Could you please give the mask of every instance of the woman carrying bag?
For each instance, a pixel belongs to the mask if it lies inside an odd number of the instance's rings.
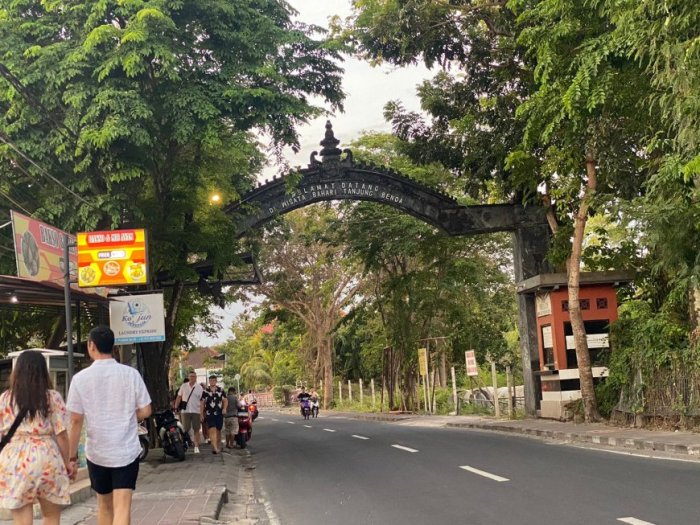
[[[10,389],[0,395],[0,433],[3,437],[0,453],[0,507],[11,510],[15,525],[31,524],[33,520],[33,504],[38,502],[41,507],[44,525],[59,525],[62,506],[70,504],[69,486],[70,462],[67,430],[68,420],[64,402],[60,394],[52,389],[49,375],[44,356],[38,351],[25,351],[17,358],[10,381]]]

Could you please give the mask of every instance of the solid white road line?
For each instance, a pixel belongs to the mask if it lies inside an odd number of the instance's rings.
[[[308,425],[302,425],[306,428],[313,428],[312,426]]]
[[[323,430],[329,432],[336,432],[336,430],[324,428]]]
[[[363,440],[368,440],[371,438],[363,436],[359,435],[352,435],[352,437]]]
[[[418,452],[418,450],[403,446],[397,444],[393,444],[392,447],[409,452],[414,453]]]
[[[469,466],[460,466],[460,468],[478,475],[500,482],[510,481],[509,479],[477,469]]]
[[[653,525],[655,524],[645,521],[632,517],[623,517],[625,518],[620,518],[616,521],[618,521],[629,524],[630,525]]]

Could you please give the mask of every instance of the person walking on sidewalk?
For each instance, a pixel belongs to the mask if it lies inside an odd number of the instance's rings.
[[[181,410],[180,415],[181,424],[187,434],[192,429],[194,445],[194,453],[199,454],[200,435],[201,423],[200,411],[202,395],[204,391],[201,385],[197,383],[197,374],[193,371],[188,374],[188,382],[183,383],[179,390],[174,404],[176,409]]]
[[[0,394],[0,433],[3,437],[3,446],[0,453],[0,507],[10,509],[15,524],[31,524],[33,520],[33,503],[40,502],[44,525],[59,525],[62,506],[70,505],[69,484],[69,475],[71,471],[67,430],[68,420],[65,406],[60,394],[51,388],[51,383],[44,356],[38,351],[24,351],[18,358],[10,379],[10,389]]]
[[[226,448],[232,449],[235,445],[235,437],[238,432],[238,398],[236,390],[233,386],[228,389],[227,400],[227,409],[224,416],[224,424]]]
[[[228,401],[222,388],[217,385],[217,375],[210,375],[209,380],[209,386],[202,395],[201,410],[201,418],[206,421],[207,426],[212,447],[212,453],[217,455],[220,451],[221,445],[221,431],[223,426],[224,414],[227,410],[228,406]]]
[[[97,326],[90,331],[87,349],[93,363],[88,368],[77,373],[73,378],[68,395],[67,406],[71,416],[70,449],[76,454],[70,459],[74,466],[77,462],[77,450],[84,421],[87,426],[86,457],[92,489],[97,493],[97,525],[126,525],[130,523],[132,497],[138,475],[140,447],[137,431],[137,421],[151,416],[151,399],[142,378],[134,368],[117,363],[112,357],[114,334],[108,326]]]

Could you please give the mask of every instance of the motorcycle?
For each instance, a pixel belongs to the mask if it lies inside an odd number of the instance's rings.
[[[237,415],[239,430],[235,437],[235,441],[241,449],[245,449],[248,441],[249,441],[252,435],[252,423],[253,417],[249,410],[248,406],[244,405],[239,407]]]
[[[319,417],[318,416],[319,410],[319,401],[317,400],[312,400],[311,403],[311,416],[315,418]]]
[[[169,455],[176,458],[180,461],[184,461],[186,451],[191,445],[191,441],[188,434],[184,430],[180,422],[176,419],[173,411],[169,409],[155,414],[156,428],[163,447],[164,455]]]
[[[307,420],[310,418],[311,408],[311,404],[309,400],[308,399],[304,399],[300,401],[300,407],[301,415],[305,418],[303,419]]]
[[[253,402],[248,405],[248,409],[250,413],[253,422],[257,419],[259,412],[257,406],[257,402]]]
[[[148,430],[146,425],[146,421],[142,421],[138,423],[137,429],[139,441],[141,447],[141,451],[138,457],[139,461],[144,461],[147,456],[149,450],[150,444],[148,434]]]

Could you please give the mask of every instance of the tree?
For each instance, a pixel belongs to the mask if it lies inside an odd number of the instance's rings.
[[[477,348],[483,358],[486,353],[499,354],[507,348],[503,335],[513,325],[515,312],[513,286],[504,269],[508,267],[509,254],[504,235],[496,235],[473,238],[451,238],[434,228],[390,207],[367,203],[348,204],[337,227],[343,229],[349,252],[362,260],[368,283],[361,292],[365,303],[363,307],[377,312],[382,322],[386,344],[392,347],[398,359],[397,367],[385,380],[400,386],[403,398],[400,405],[394,402],[393,388],[388,388],[390,408],[412,409],[416,404],[414,396],[417,371],[417,349],[424,340],[435,336],[446,337],[446,362],[461,362],[464,349]],[[416,166],[407,156],[401,154],[403,141],[389,135],[369,134],[352,144],[353,154],[359,158],[382,163],[408,176],[446,191],[453,190],[458,183],[441,165]]]
[[[170,286],[167,296],[166,343],[144,349],[145,376],[157,408],[167,405],[167,373],[172,347],[184,341],[196,317],[184,319],[182,303],[194,297],[184,283],[200,278],[189,266],[193,261],[209,259],[217,271],[236,263],[236,245],[223,232],[233,229],[234,220],[208,204],[208,193],[215,188],[230,202],[250,187],[263,161],[251,130],[268,133],[274,144],[298,147],[295,125],[320,112],[309,100],[315,96],[339,108],[342,97],[337,55],[319,38],[317,28],[293,22],[290,7],[280,0],[175,0],[50,2],[25,0],[0,7],[0,135],[7,145],[0,145],[0,171],[23,186],[36,216],[70,231],[130,225],[149,229],[152,282],[157,285],[157,275],[167,275]]]
[[[610,19],[582,1],[572,2],[544,0],[533,2],[522,1],[511,4],[518,13],[522,29],[519,40],[525,47],[534,67],[537,90],[520,106],[518,113],[526,122],[522,150],[511,153],[509,160],[514,170],[524,157],[530,160],[526,165],[539,164],[541,181],[545,188],[544,202],[550,205],[549,223],[560,242],[568,276],[569,310],[576,349],[585,419],[591,421],[599,419],[585,329],[579,303],[579,283],[586,225],[590,214],[597,208],[604,209],[607,203],[638,194],[647,172],[643,167],[643,145],[650,128],[648,120],[638,117],[643,108],[639,104],[650,92],[649,79],[635,62],[626,58],[613,36]]]
[[[331,222],[334,212],[332,207],[315,206],[295,211],[284,216],[282,222],[265,237],[260,263],[266,269],[263,283],[255,288],[254,293],[262,294],[275,304],[282,307],[302,321],[306,330],[305,353],[316,379],[322,376],[324,408],[328,407],[332,398],[333,378],[333,333],[343,315],[343,311],[353,300],[360,284],[359,268],[352,259],[343,257],[339,243],[330,230]]]

